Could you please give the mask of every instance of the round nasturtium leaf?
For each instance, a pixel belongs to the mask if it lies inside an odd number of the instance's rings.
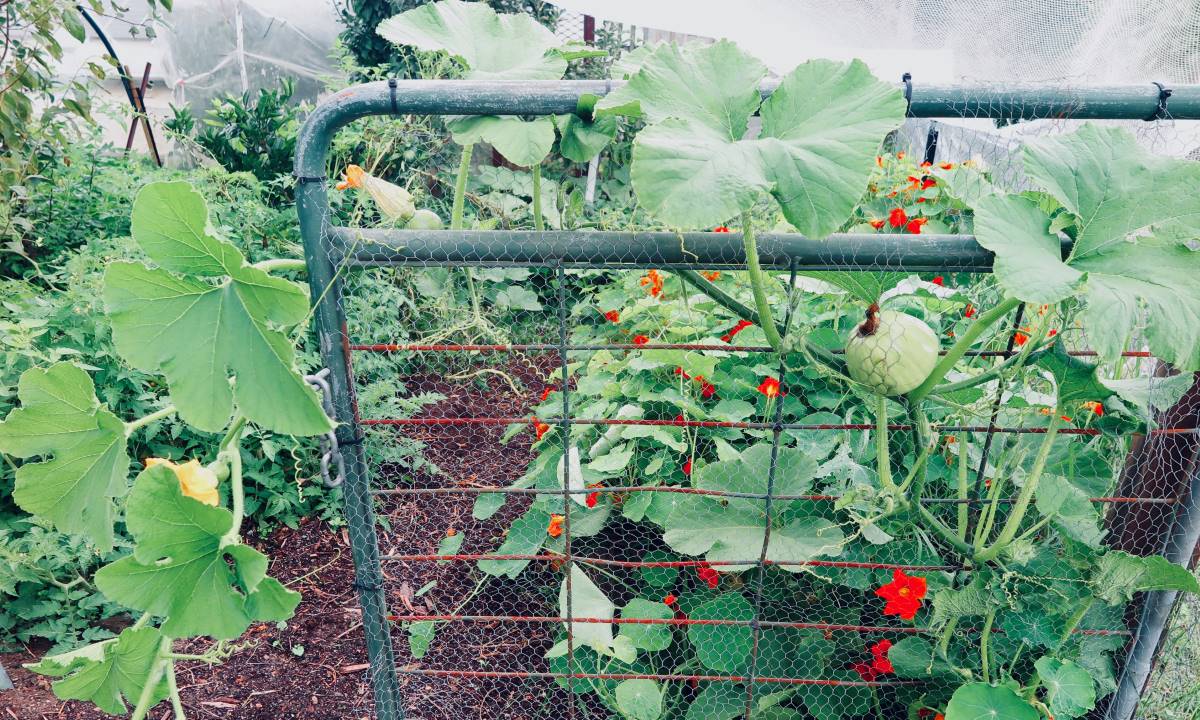
[[[1039,720],[1041,716],[1035,709],[1007,687],[998,687],[982,683],[974,683],[961,686],[956,690],[946,708],[946,720]]]

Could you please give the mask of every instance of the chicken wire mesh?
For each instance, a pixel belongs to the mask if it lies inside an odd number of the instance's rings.
[[[1073,126],[1070,109],[1089,105],[1066,88],[1045,89],[1046,102],[981,104],[965,94],[951,124],[913,118],[883,146],[870,191],[844,233],[820,242],[780,232],[758,238],[788,354],[773,353],[757,318],[747,321],[750,291],[738,232],[674,233],[641,216],[603,220],[601,208],[571,207],[570,175],[547,201],[551,233],[529,233],[532,218],[504,196],[529,197],[528,175],[512,168],[479,169],[470,199],[488,230],[448,233],[380,230],[371,213],[328,214],[322,142],[351,114],[396,112],[403,85],[366,105],[329,111],[340,116],[302,141],[299,202],[305,229],[323,358],[329,365],[347,470],[345,490],[379,717],[787,719],[933,717],[962,679],[960,668],[986,644],[995,669],[1029,663],[1044,649],[1073,645],[1106,698],[1119,683],[1124,655],[1138,629],[1138,604],[1083,603],[1089,581],[1059,555],[1032,550],[1049,533],[1146,556],[1164,551],[1194,468],[1200,395],[1192,388],[1177,405],[1155,411],[1081,404],[1056,419],[1053,385],[1040,366],[955,395],[932,418],[935,441],[927,452],[900,403],[887,403],[886,429],[877,425],[875,396],[847,379],[840,359],[866,308],[823,273],[846,270],[868,280],[891,278],[885,306],[924,319],[944,348],[1003,296],[988,274],[991,257],[966,236],[953,208],[921,215],[915,231],[887,216],[897,194],[938,207],[940,186],[982,175],[1003,188],[1022,189],[1020,137],[1064,132]],[[1020,529],[1030,551],[995,568],[966,566],[937,538],[905,522],[873,521],[879,436],[888,434],[896,473],[923,457],[931,474],[918,502],[967,537],[1006,519],[1051,424],[1060,425],[1044,462],[1078,501],[1070,528],[1032,520]],[[1024,305],[966,355],[964,372],[1002,365],[1057,336],[1066,363],[1095,357],[1080,326],[1046,308]],[[1003,575],[1004,610],[949,623],[931,610],[934,595],[988,573]],[[400,112],[494,112],[495,102],[549,102],[489,99],[426,83],[445,109],[419,98]],[[1143,144],[1169,155],[1188,154],[1188,128],[1165,118],[1131,122]],[[1117,373],[1169,382],[1172,373],[1132,336]],[[629,193],[618,147],[601,167],[602,193]],[[399,320],[404,336],[377,337],[381,313]],[[417,152],[442,150],[447,141],[423,130]],[[434,177],[427,186],[431,203],[449,182]],[[335,227],[347,215],[363,227]]]

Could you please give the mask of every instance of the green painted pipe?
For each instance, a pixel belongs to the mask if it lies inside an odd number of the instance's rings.
[[[745,254],[740,235],[727,233],[619,232],[565,231],[414,231],[331,227],[326,230],[333,251],[356,265],[549,265],[560,261],[567,266],[608,267],[745,268]],[[760,262],[764,267],[779,270],[790,268],[794,259],[798,270],[990,272],[994,256],[970,235],[836,234],[819,241],[796,234],[762,234],[758,239]],[[1064,257],[1071,247],[1066,241],[1063,246]]]

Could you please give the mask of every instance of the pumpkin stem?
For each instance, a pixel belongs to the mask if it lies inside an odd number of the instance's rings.
[[[865,321],[859,325],[857,330],[860,337],[868,337],[874,334],[878,330],[879,324],[879,319],[878,314],[880,309],[878,303],[872,303],[868,308],[865,314]]]

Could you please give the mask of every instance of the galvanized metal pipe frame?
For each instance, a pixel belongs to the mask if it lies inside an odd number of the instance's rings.
[[[374,516],[351,369],[339,273],[344,265],[383,265],[408,263],[463,264],[629,265],[630,258],[646,259],[639,265],[677,267],[739,265],[745,260],[733,238],[703,233],[685,234],[683,248],[676,233],[413,233],[332,227],[328,220],[326,161],[331,141],[338,130],[354,120],[377,114],[533,115],[587,113],[596,99],[622,83],[611,81],[488,82],[413,80],[369,83],[350,87],[323,100],[308,117],[298,137],[294,168],[297,179],[296,199],[322,362],[329,368],[338,439],[346,454],[345,503],[378,717],[387,720],[404,718],[389,629]],[[1020,85],[913,85],[911,117],[1037,119],[1144,119],[1153,117],[1160,107],[1160,90],[1152,84],[1070,89]],[[877,268],[883,258],[897,270],[959,269],[986,272],[992,257],[968,236],[850,235],[820,242],[791,234],[760,239],[765,266],[836,269]],[[1137,696],[1159,638],[1145,638],[1133,652],[1149,652],[1145,659],[1131,654],[1118,697]],[[1173,88],[1166,114],[1173,119],[1200,119],[1200,84]],[[1194,540],[1200,525],[1200,498],[1195,491],[1178,517],[1175,537]],[[550,252],[510,251],[514,248],[535,248],[534,238]],[[1150,601],[1171,603],[1173,598],[1154,596]],[[1108,715],[1113,720],[1127,720],[1133,709],[1126,715]],[[775,88],[768,82],[761,87],[765,96]]]

